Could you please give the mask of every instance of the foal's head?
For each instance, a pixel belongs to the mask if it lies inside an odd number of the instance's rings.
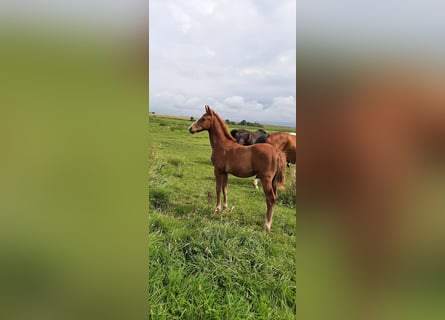
[[[210,107],[206,105],[205,107],[206,111],[202,116],[189,127],[189,132],[193,134],[199,132],[210,129],[213,116],[213,112],[210,108]]]

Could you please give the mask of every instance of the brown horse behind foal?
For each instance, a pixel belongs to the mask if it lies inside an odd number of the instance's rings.
[[[296,163],[296,136],[288,133],[280,132],[276,132],[267,135],[265,142],[272,145],[279,150],[284,152],[286,156],[286,162],[294,164]],[[254,187],[258,190],[258,181],[256,178],[253,182]]]
[[[255,176],[261,180],[266,200],[267,210],[264,231],[269,233],[271,226],[274,209],[277,199],[277,187],[284,186],[285,172],[285,155],[270,144],[256,144],[249,146],[240,146],[231,135],[225,123],[207,104],[205,107],[206,113],[188,128],[191,134],[207,130],[209,134],[209,138],[212,149],[211,161],[213,163],[216,180],[216,204],[215,213],[221,212],[227,208],[227,192],[228,174],[243,178]],[[221,210],[221,200],[220,195],[222,189],[224,200],[223,208]]]
[[[286,161],[289,163],[296,164],[296,136],[288,133],[280,132],[276,132],[268,135],[265,142],[274,146],[278,149],[284,152],[286,156]]]

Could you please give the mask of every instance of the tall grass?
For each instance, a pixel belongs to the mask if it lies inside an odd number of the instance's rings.
[[[207,134],[191,135],[186,131],[191,121],[156,117],[150,124],[151,148],[149,158],[150,177],[149,202],[149,289],[150,319],[294,319],[295,313],[295,200],[295,189],[292,185],[292,171],[288,170],[287,184],[285,190],[280,191],[271,234],[263,234],[262,229],[266,207],[263,192],[252,187],[250,179],[229,178],[229,210],[213,216],[215,180],[210,159],[210,147]],[[159,123],[167,124],[159,127]]]

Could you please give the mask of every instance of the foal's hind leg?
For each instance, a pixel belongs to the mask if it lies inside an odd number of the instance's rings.
[[[272,221],[274,211],[274,207],[277,200],[277,196],[272,185],[272,179],[262,179],[263,190],[265,195],[267,208],[265,224],[264,225],[264,232],[270,232]]]

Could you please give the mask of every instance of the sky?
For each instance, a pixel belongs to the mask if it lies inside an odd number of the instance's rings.
[[[205,105],[210,105],[222,118],[237,121],[244,120],[266,124],[279,124],[295,126],[296,110],[296,0],[215,0],[152,0],[149,4],[149,95],[150,111],[157,113],[198,117],[203,114]]]
[[[404,57],[413,57],[417,59],[428,59],[432,57],[439,58],[442,62],[445,46],[445,2],[438,0],[366,0],[362,1],[350,0],[313,0],[309,1],[297,1],[297,37],[301,48],[302,41],[309,38],[313,41],[317,38],[322,41],[338,48],[344,47],[348,53],[365,52],[373,54],[394,54]]]
[[[428,61],[432,58],[442,63],[445,52],[445,2],[437,0],[263,0],[149,0],[149,69],[150,110],[155,112],[198,117],[204,112],[204,105],[211,105],[223,118],[235,121],[242,120],[295,125],[296,97],[296,72],[298,49],[309,47],[308,42],[317,41],[348,55],[355,50],[370,53],[394,53],[403,57],[412,55]],[[54,31],[72,23],[84,32],[96,31],[102,29],[113,35],[127,29],[130,35],[133,29],[146,28],[147,0],[33,0],[8,0],[0,2],[0,24],[14,22],[23,18],[55,23]]]

